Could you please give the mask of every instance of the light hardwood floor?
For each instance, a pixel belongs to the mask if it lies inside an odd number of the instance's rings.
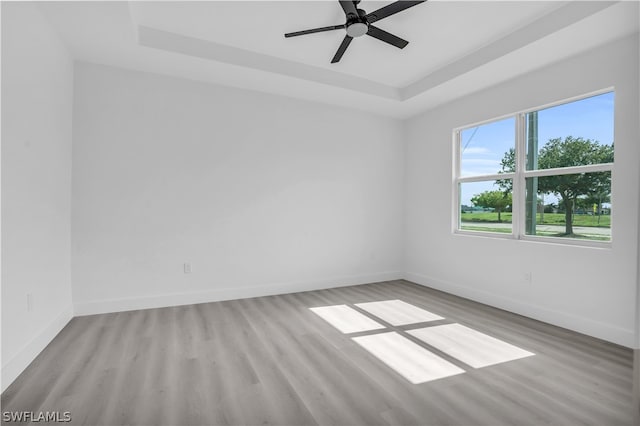
[[[2,411],[71,411],[72,424],[97,425],[168,425],[205,424],[262,425],[579,425],[609,426],[633,424],[632,391],[633,354],[632,350],[404,281],[395,281],[285,295],[90,316],[74,318],[2,396]],[[437,323],[459,323],[537,354],[530,357],[483,368],[474,369],[421,342],[421,346],[465,369],[466,373],[417,385],[411,384],[350,339],[310,311],[310,307],[384,300],[400,299],[446,318]],[[388,328],[399,330],[417,328],[413,325]]]

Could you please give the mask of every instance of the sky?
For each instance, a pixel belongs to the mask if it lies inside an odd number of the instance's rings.
[[[614,140],[614,92],[610,92],[576,101],[538,111],[538,139],[540,148],[550,139],[570,136],[596,140],[601,144],[611,145]],[[500,162],[506,152],[515,145],[515,118],[511,117],[506,119],[466,129],[461,132],[461,176],[473,176],[498,173],[501,169]],[[486,190],[495,190],[499,189],[492,180],[487,182],[467,183],[462,185],[461,196],[461,204],[472,206],[470,199],[475,195]]]

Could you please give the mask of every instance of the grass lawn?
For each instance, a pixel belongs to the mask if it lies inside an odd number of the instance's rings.
[[[611,215],[600,215],[598,224],[598,216],[592,215],[573,215],[573,226],[610,228]],[[475,212],[471,213],[461,213],[461,221],[467,223],[479,222],[482,223],[498,223],[498,213],[492,212]],[[565,215],[562,213],[545,213],[542,215],[537,213],[537,224],[559,225],[565,223]],[[512,213],[502,213],[501,218],[503,223],[511,223],[512,219]],[[510,232],[508,229],[493,232]]]
[[[512,228],[495,228],[487,226],[476,226],[462,225],[460,229],[465,230],[479,231],[488,232],[508,233],[512,233]]]

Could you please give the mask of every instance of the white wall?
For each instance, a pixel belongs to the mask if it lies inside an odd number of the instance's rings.
[[[2,9],[2,225],[2,391],[6,388],[72,317],[70,257],[70,213],[73,64],[67,52],[34,4],[2,2]],[[32,294],[33,310],[27,311],[27,293]]]
[[[74,136],[73,141],[72,237],[73,291],[77,314],[170,305],[303,290],[399,278],[402,258],[404,144],[400,121],[298,100],[79,62],[75,70]],[[183,262],[192,262],[193,274],[183,274]]]
[[[458,100],[414,118],[407,123],[407,139],[406,260],[405,269],[410,280],[631,347],[634,347],[638,249],[638,174],[639,142],[638,115],[638,34]],[[452,235],[452,128],[461,126],[579,95],[615,85],[615,159],[612,194],[615,212],[613,219],[613,241],[611,249],[602,249],[457,235]],[[533,282],[527,285],[522,277],[526,271],[533,271]]]

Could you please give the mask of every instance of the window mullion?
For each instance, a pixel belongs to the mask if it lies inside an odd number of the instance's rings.
[[[511,179],[515,178],[515,173],[506,173],[502,174],[483,175],[463,177],[458,178],[457,181],[460,183],[478,182],[496,180]]]
[[[524,176],[525,178],[534,177],[555,176],[584,173],[605,172],[613,170],[613,163],[602,163],[600,164],[592,164],[560,168],[546,169],[540,169],[528,171],[523,171]]]
[[[460,183],[459,179],[461,172],[461,158],[460,143],[461,133],[458,129],[454,134],[454,154],[453,195],[452,203],[454,211],[454,215],[453,231],[456,232],[460,227],[461,222]]]
[[[516,165],[516,170],[513,182],[513,192],[512,221],[513,235],[520,240],[524,232],[524,216],[525,186],[526,186],[524,174],[526,162],[526,135],[525,114],[518,114],[516,117],[516,135],[515,139]]]

